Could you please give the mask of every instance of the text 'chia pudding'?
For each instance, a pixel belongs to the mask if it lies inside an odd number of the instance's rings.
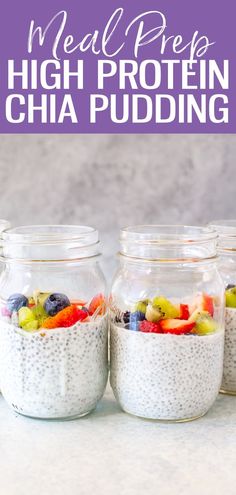
[[[230,394],[236,395],[236,286],[231,284],[226,287],[226,301],[225,324],[225,341],[224,358],[223,377],[221,391],[226,392]]]
[[[30,298],[22,294],[12,294],[7,301],[1,303],[0,336],[0,386],[4,397],[10,406],[19,413],[33,417],[54,419],[59,418],[70,418],[85,415],[93,409],[103,394],[106,386],[108,370],[107,363],[107,321],[105,299],[103,295],[99,294],[90,301],[70,301],[65,294],[57,293],[42,293],[37,290]]]
[[[144,418],[177,421],[192,419],[204,415],[213,404],[219,392],[222,376],[224,341],[224,332],[216,317],[213,297],[203,293],[187,304],[175,304],[161,296],[139,301],[134,306],[131,311],[122,312],[111,302],[112,323],[111,328],[111,384],[116,398],[123,409],[127,412]]]

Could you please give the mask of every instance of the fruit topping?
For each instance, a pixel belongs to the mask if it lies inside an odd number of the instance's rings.
[[[189,307],[187,304],[180,304],[180,314],[179,318],[182,320],[187,320],[189,317],[190,316]]]
[[[73,305],[72,305],[68,307],[59,312],[56,317],[58,324],[58,326],[65,327],[69,327],[75,324],[76,322],[85,320],[87,318],[88,314],[87,312],[77,308],[77,306]]]
[[[148,305],[146,311],[145,316],[147,320],[154,323],[158,322],[162,317],[163,319],[163,314],[160,309],[159,307],[154,307],[151,303],[149,304]]]
[[[3,318],[16,327],[19,327],[27,331],[34,331],[41,328],[45,328],[52,329],[62,327],[68,327],[72,326],[77,322],[88,322],[96,319],[98,315],[104,315],[106,308],[106,302],[104,297],[101,293],[97,295],[91,300],[89,308],[84,299],[76,299],[73,304],[65,294],[59,293],[40,292],[39,290],[35,290],[28,298],[22,294],[18,293],[11,295],[6,302],[0,309],[0,314]],[[121,317],[120,322],[123,322],[123,314],[120,310]],[[129,313],[127,313],[127,321],[130,321]]]
[[[92,316],[96,311],[96,315],[103,315],[105,312],[105,305],[106,307],[104,295],[100,293],[95,296],[94,296],[89,305],[88,310],[90,315]]]
[[[136,311],[130,314],[130,319],[128,325],[130,330],[137,331],[139,330],[139,322],[145,320],[145,316],[142,312],[138,311]]]
[[[209,316],[209,313],[206,311],[199,311],[199,309],[196,309],[191,315],[189,318],[189,321],[194,322],[196,322],[197,319],[202,316]]]
[[[14,311],[18,311],[20,308],[25,307],[28,305],[28,298],[22,294],[18,293],[15,293],[10,296],[7,301],[7,307],[11,314]]]
[[[48,329],[54,329],[58,327],[58,325],[57,318],[55,317],[49,317],[45,320],[44,321],[42,327]]]
[[[123,315],[123,320],[125,324],[129,323],[130,319],[130,315],[131,315],[130,311],[126,311]]]
[[[149,300],[142,300],[144,301],[139,301],[135,306],[135,310],[133,311],[138,311],[144,313],[144,314],[146,313],[147,305],[149,304]]]
[[[39,327],[43,325],[42,324],[44,321],[48,316],[42,304],[39,304],[32,307],[31,306],[31,310],[36,320],[38,321]]]
[[[213,333],[217,331],[218,329],[218,325],[216,321],[208,314],[210,313],[199,313],[198,317],[197,317],[195,322],[196,324],[194,328],[194,332],[198,335],[205,335]]]
[[[189,333],[192,331],[196,324],[195,323],[188,320],[172,319],[165,319],[159,322],[159,324],[164,334],[165,333],[169,333],[179,335]]]
[[[38,323],[31,309],[27,307],[21,307],[18,313],[18,318],[19,326],[24,329],[28,331],[28,330],[38,328]]]
[[[150,333],[163,333],[161,327],[159,323],[154,323],[146,320],[139,322],[139,329],[141,332]]]
[[[191,313],[197,309],[197,310],[201,312],[203,311],[207,311],[212,317],[214,314],[214,305],[213,298],[207,294],[201,294],[196,297],[193,303]]]
[[[236,285],[234,284],[229,284],[226,286],[226,290],[236,288]]]
[[[67,296],[63,294],[59,293],[54,293],[49,295],[46,299],[44,303],[44,308],[47,314],[51,316],[54,316],[59,312],[70,305],[70,302]]]
[[[24,330],[29,331],[33,331],[38,329],[39,327],[38,322],[35,320],[34,320],[30,322],[25,324],[23,328]]]
[[[153,300],[152,304],[154,308],[158,308],[162,315],[162,318],[178,318],[179,316],[179,309],[174,305],[167,299],[162,296],[160,297],[155,297]]]
[[[79,321],[81,321],[85,320],[88,316],[88,315],[87,311],[84,311],[80,309],[78,309],[76,305],[70,305],[59,312],[56,316],[47,318],[42,324],[43,328],[53,329],[54,328],[64,327],[68,327],[72,326]]]
[[[50,293],[46,292],[48,293],[40,292],[36,292],[34,295],[35,304],[37,305],[39,304],[43,306],[46,300],[50,295]]]
[[[235,308],[236,308],[236,287],[232,287],[226,290],[225,295],[226,293],[226,307]]]

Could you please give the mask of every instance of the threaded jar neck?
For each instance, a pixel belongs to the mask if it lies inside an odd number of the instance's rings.
[[[120,254],[133,259],[148,261],[171,262],[197,261],[216,257],[217,251],[217,233],[211,227],[199,227],[176,225],[178,226],[168,225],[141,225],[122,229],[120,235],[120,246],[121,244]]]
[[[88,258],[99,255],[99,243],[98,231],[91,227],[86,226],[68,225],[37,225],[35,226],[25,226],[9,229],[2,233],[0,242],[2,255],[3,259],[13,259],[25,261],[58,261]]]
[[[218,250],[219,254],[236,254],[236,220],[218,220],[210,223],[209,226],[218,232]]]

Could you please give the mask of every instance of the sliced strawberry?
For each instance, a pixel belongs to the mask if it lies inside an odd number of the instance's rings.
[[[213,297],[212,297],[205,293],[201,294],[202,295],[197,296],[193,303],[191,310],[191,314],[197,309],[199,312],[206,311],[213,317],[214,313],[214,306]]]
[[[182,320],[188,320],[189,316],[190,316],[189,307],[187,304],[180,304],[180,317],[178,317]]]
[[[58,327],[68,327],[73,326],[76,322],[85,320],[88,316],[87,312],[84,311],[79,309],[74,305],[70,305],[59,312],[55,317],[57,324]]]
[[[139,323],[139,329],[141,332],[150,333],[163,333],[161,328],[159,324],[160,323],[156,323],[145,320],[144,320]]]
[[[93,315],[97,309],[98,310],[100,307],[100,310],[98,314],[102,314],[101,315],[105,313],[105,299],[103,295],[103,294],[100,293],[95,296],[94,297],[91,301],[88,308],[90,316],[91,315]]]
[[[161,328],[164,333],[169,333],[179,335],[191,332],[195,325],[195,322],[189,322],[189,320],[171,319],[167,319],[165,320],[160,320],[159,324]]]

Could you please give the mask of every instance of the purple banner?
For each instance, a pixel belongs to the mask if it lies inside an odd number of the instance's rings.
[[[7,1],[2,8],[0,36],[0,133],[236,133],[236,69],[234,33],[235,5],[233,1],[224,3],[208,0],[193,2],[186,0],[143,0],[120,2],[108,0],[93,1],[69,0],[49,0],[45,3],[26,0]]]

